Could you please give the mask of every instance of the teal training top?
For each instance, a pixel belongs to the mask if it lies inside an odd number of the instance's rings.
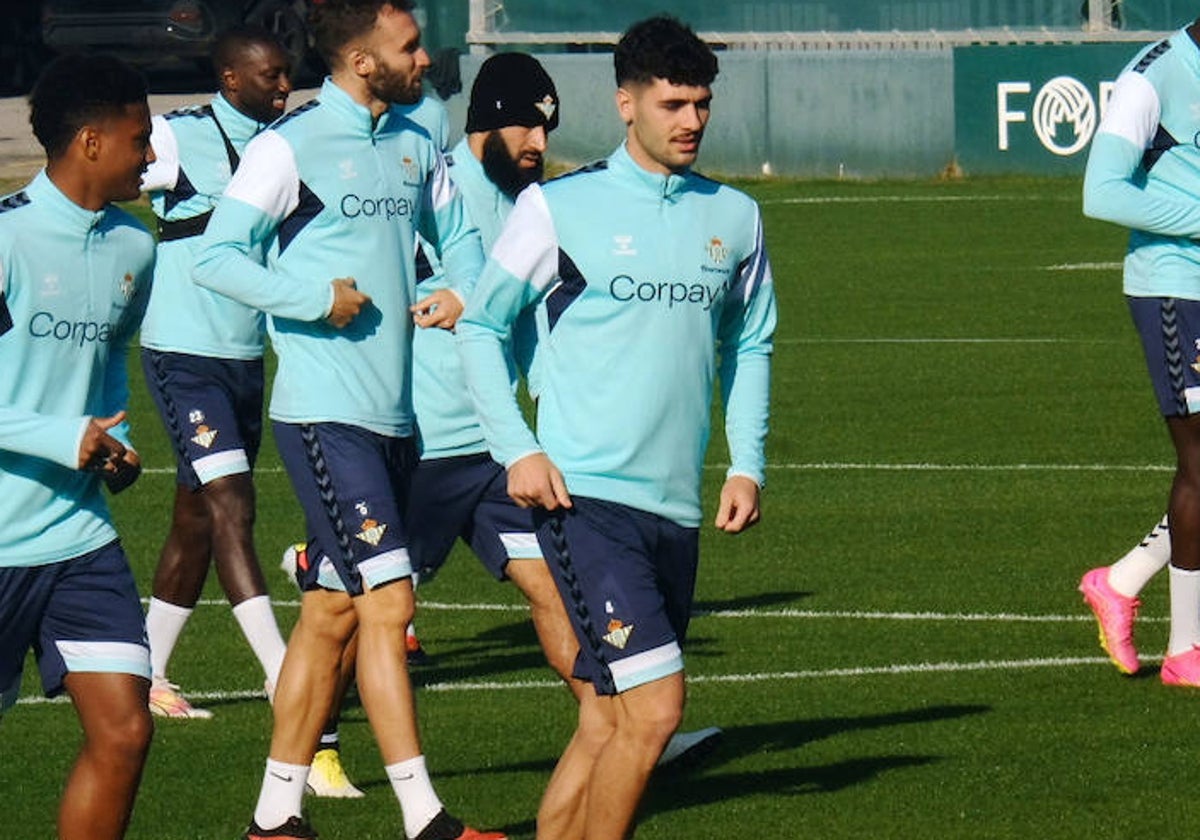
[[[239,157],[249,141],[265,126],[237,110],[220,94],[206,107],[190,107],[153,118],[151,142],[157,158],[143,177],[142,187],[149,192],[155,216],[170,225],[204,217],[211,212],[231,177],[231,161],[221,130]],[[258,359],[264,354],[263,317],[258,311],[193,283],[192,270],[201,236],[197,235],[159,242],[153,287],[140,337],[141,345],[157,350],[228,359]]]
[[[422,460],[482,453],[488,448],[471,400],[453,334],[443,330],[417,330],[414,339],[414,403],[418,420]],[[514,202],[491,181],[463,138],[448,157],[451,177],[461,192],[469,218],[478,227],[485,251],[490,251]],[[419,281],[418,294],[423,295],[446,286],[447,280],[439,265],[432,264],[430,278]]]
[[[461,295],[469,293],[484,259],[477,234],[466,218],[460,197],[447,173],[444,158],[426,131],[393,107],[373,121],[370,112],[327,78],[318,98],[291,112],[247,144],[243,160],[209,222],[193,274],[197,282],[268,314],[268,330],[279,361],[270,406],[270,417],[288,423],[337,422],[359,426],[380,434],[406,437],[414,432],[410,371],[413,324],[408,308],[415,299],[414,252],[417,233],[434,245]],[[350,278],[373,300],[347,327],[338,330],[324,320],[332,305],[334,278]]]
[[[128,343],[141,318],[150,286],[154,253],[154,238],[130,215],[112,205],[96,213],[82,208],[66,197],[42,171],[23,191],[0,200],[0,567],[40,565],[76,557],[99,548],[116,538],[97,474],[77,469],[80,444],[90,417],[108,417],[127,407],[126,353]],[[109,432],[129,446],[127,423]]]
[[[770,363],[777,311],[758,207],[747,195],[694,173],[658,175],[637,166],[622,145],[607,160],[521,193],[495,246],[457,331],[470,388],[493,456],[507,466],[541,448],[557,464],[573,494],[619,502],[694,527],[699,525],[701,472],[708,439],[714,378],[719,368],[732,473],[763,481]],[[538,341],[530,389],[537,402],[537,437],[526,426],[507,380],[501,341],[520,314],[532,307],[538,323]]]
[[[1120,74],[1093,142],[1086,169],[1083,197],[1085,215],[1119,224],[1131,229],[1124,267],[1124,287],[1126,295],[1200,299],[1200,247],[1195,240],[1200,234],[1200,151],[1194,143],[1200,129],[1200,50],[1184,29],[1164,41],[1143,48]]]

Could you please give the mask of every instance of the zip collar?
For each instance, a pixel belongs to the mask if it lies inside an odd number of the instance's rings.
[[[321,103],[341,116],[346,126],[359,136],[373,138],[385,132],[392,121],[402,117],[396,110],[396,106],[390,106],[375,120],[367,107],[354,100],[349,93],[333,82],[332,77],[326,77],[320,90],[319,99]]]
[[[690,168],[681,173],[673,173],[663,174],[650,172],[634,161],[628,151],[625,141],[609,156],[609,167],[615,172],[642,185],[661,199],[671,200],[687,189],[692,176]]]
[[[267,124],[258,121],[240,111],[234,106],[221,94],[216,94],[210,104],[214,114],[221,127],[232,142],[240,149],[251,139],[259,133]]]
[[[43,167],[25,189],[33,202],[45,208],[50,218],[66,229],[84,235],[102,224],[112,205],[107,205],[99,211],[88,210],[75,203],[59,189],[49,177]]]

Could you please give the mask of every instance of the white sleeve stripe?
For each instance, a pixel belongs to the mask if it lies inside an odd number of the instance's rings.
[[[769,263],[766,256],[761,216],[757,223],[754,252],[746,261],[739,275],[738,282],[742,287],[742,303],[747,304],[760,287],[772,283],[772,278]]]
[[[247,144],[240,164],[224,193],[257,209],[273,219],[283,219],[299,205],[299,192],[300,182],[293,149],[289,143],[275,131],[265,130]]]
[[[1156,133],[1161,117],[1161,104],[1156,90],[1141,72],[1125,72],[1117,79],[1103,119],[1097,133],[1107,133],[1121,137],[1132,143],[1138,148],[1144,149],[1149,147]]]
[[[142,178],[142,190],[174,189],[177,185],[180,166],[178,141],[168,120],[160,115],[152,118],[152,128],[150,142],[156,159],[147,169]]]
[[[526,279],[539,293],[558,278],[558,242],[551,215],[540,186],[533,184],[519,194],[507,221],[492,250],[491,257],[513,276]]]
[[[449,172],[444,154],[439,151],[435,156],[435,165],[433,170],[430,174],[430,195],[433,211],[438,211],[450,204],[457,192],[457,187],[449,176]]]

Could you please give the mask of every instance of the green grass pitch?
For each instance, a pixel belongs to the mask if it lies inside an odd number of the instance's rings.
[[[944,183],[754,183],[746,186],[762,203],[780,307],[764,522],[741,538],[704,530],[696,609],[686,653],[690,683],[686,727],[721,725],[728,734],[720,752],[690,775],[656,777],[642,811],[639,837],[674,840],[739,837],[874,838],[1170,838],[1194,835],[1195,715],[1200,697],[1159,684],[1156,658],[1165,647],[1166,581],[1153,581],[1146,594],[1138,642],[1149,661],[1139,676],[1125,679],[1104,659],[1075,586],[1083,570],[1116,559],[1164,512],[1172,457],[1120,290],[1123,231],[1081,218],[1078,180],[987,179]],[[426,753],[442,800],[470,822],[529,839],[540,793],[573,726],[572,703],[544,666],[517,591],[493,582],[461,546],[439,579],[420,590],[419,630],[436,663],[416,674]],[[216,713],[212,721],[160,721],[129,836],[135,840],[229,840],[243,831],[255,803],[271,727],[261,675],[212,579],[172,662],[172,677]],[[0,760],[7,837],[51,838],[59,789],[79,738],[70,705],[44,702],[31,666],[17,707],[4,718]],[[168,521],[173,478],[166,442],[134,366],[132,420],[148,472],[112,507],[144,596]],[[358,801],[307,800],[308,811],[323,838],[401,838],[399,815],[361,708],[352,707],[343,726],[344,763],[368,796]],[[281,549],[302,532],[299,514],[269,439],[260,462],[258,544],[283,625],[294,622],[296,593],[276,565]],[[718,430],[708,460],[705,492],[710,517],[726,457]]]

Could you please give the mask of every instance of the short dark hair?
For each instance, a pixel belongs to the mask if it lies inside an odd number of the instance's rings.
[[[210,59],[219,84],[224,70],[238,63],[241,55],[256,45],[280,50],[286,55],[286,50],[277,36],[262,26],[251,24],[241,24],[229,28],[220,33],[214,42],[210,54]]]
[[[669,15],[661,15],[635,23],[623,34],[614,51],[614,63],[617,86],[629,83],[648,83],[657,77],[679,85],[710,86],[718,72],[718,61],[711,48],[698,37],[689,26]]]
[[[128,64],[114,57],[103,55],[67,54],[54,59],[44,69],[29,95],[30,121],[35,136],[50,159],[60,157],[83,126],[108,117],[119,115],[127,105],[147,102],[147,86],[144,77]]]
[[[333,67],[339,53],[350,41],[367,33],[372,29],[381,9],[388,5],[402,12],[413,12],[414,0],[324,0],[315,6],[309,21],[310,29],[313,33],[316,50],[329,66]]]

